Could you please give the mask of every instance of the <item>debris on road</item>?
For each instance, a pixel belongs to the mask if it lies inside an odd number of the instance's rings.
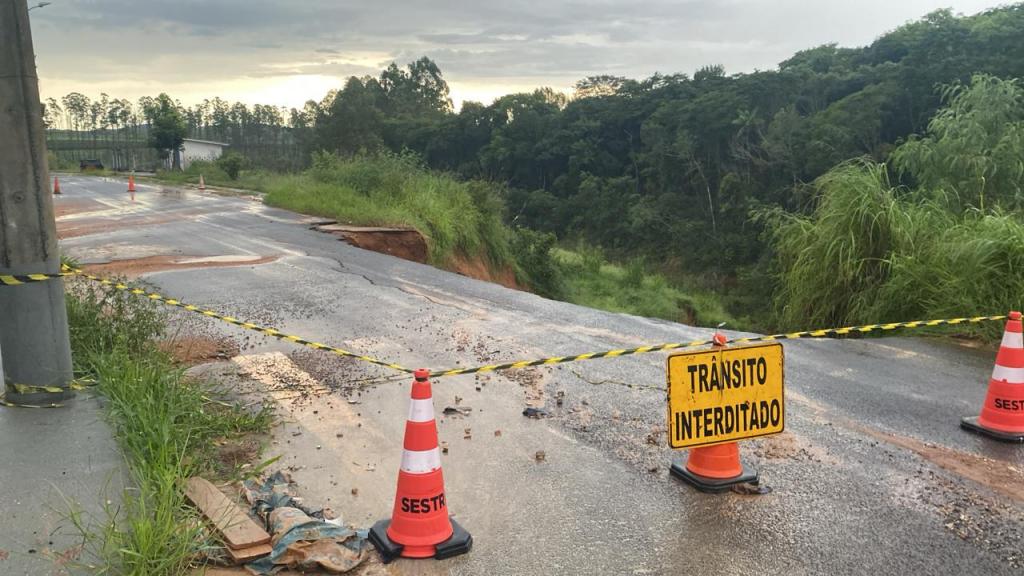
[[[525,417],[538,419],[543,418],[550,417],[551,413],[542,408],[531,407],[527,407],[522,413]]]
[[[546,461],[546,455],[545,451],[541,450],[540,450],[535,453],[535,461],[538,462],[542,462]]]
[[[269,554],[271,550],[268,544],[272,537],[262,528],[240,507],[229,499],[215,486],[204,478],[194,477],[187,480],[185,492],[186,496],[202,513],[205,518],[217,529],[227,546],[227,551],[236,563],[242,563]]]
[[[757,481],[749,482],[736,484],[730,487],[731,491],[737,494],[744,495],[765,495],[771,493],[772,491],[771,487],[762,485]]]
[[[471,428],[465,428],[464,431],[464,439],[468,439],[467,440],[472,438],[472,433]]]
[[[449,406],[443,409],[443,415],[449,415],[468,416],[472,411],[472,407],[459,407]]]
[[[305,507],[300,499],[294,497],[290,491],[291,480],[283,472],[276,472],[260,484],[250,479],[243,484],[246,497],[252,505],[253,512],[263,519],[273,536],[271,543],[272,551],[269,555],[246,565],[249,571],[259,576],[274,574],[284,567],[302,570],[325,570],[331,573],[348,572],[362,563],[368,557],[369,547],[365,530],[357,530],[344,526],[340,519],[327,520],[323,509],[314,511]]]

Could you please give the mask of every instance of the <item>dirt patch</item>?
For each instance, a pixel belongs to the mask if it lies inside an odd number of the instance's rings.
[[[250,437],[236,438],[223,440],[218,442],[216,459],[223,470],[228,471],[235,470],[246,464],[253,463],[256,459],[260,452],[261,444],[257,438],[249,436]]]
[[[226,359],[236,356],[239,352],[239,346],[229,338],[201,337],[182,337],[160,343],[159,347],[180,363],[190,366],[206,362],[211,360]]]
[[[954,450],[949,448],[924,442],[913,438],[887,433],[861,426],[861,431],[877,439],[909,450],[944,469],[988,487],[993,490],[1020,502],[1024,502],[1024,491],[1020,490],[1024,482],[1024,472],[1008,463]]]
[[[507,266],[497,271],[491,269],[485,262],[480,259],[471,259],[463,255],[456,255],[452,260],[449,266],[451,270],[462,275],[477,279],[499,284],[505,287],[523,291],[524,288],[517,283],[513,269]]]
[[[221,267],[263,264],[277,260],[277,256],[248,256],[244,255],[203,257],[195,256],[166,256],[160,255],[134,259],[121,260],[99,264],[89,264],[82,267],[85,271],[98,275],[117,275],[131,278],[153,272],[180,269]]]
[[[332,234],[351,245],[360,248],[390,255],[415,262],[427,264],[429,259],[429,247],[426,238],[418,231],[414,229],[352,226],[333,223],[322,223],[312,226],[315,230]],[[525,290],[517,283],[514,270],[509,265],[499,270],[493,270],[480,258],[472,258],[457,253],[445,268],[468,277],[498,284],[512,289]]]
[[[878,440],[912,451],[923,458],[948,471],[978,483],[1020,502],[1024,502],[1024,492],[1019,487],[1024,484],[1024,471],[1007,462],[995,460],[959,451],[908,437],[881,431],[851,420],[837,417],[833,414],[826,415],[829,411],[825,406],[797,393],[787,390],[787,399],[796,401],[810,408],[814,413],[814,421],[834,423],[848,429],[865,434]]]
[[[107,208],[101,203],[91,199],[81,198],[55,198],[54,204],[55,218],[61,218],[62,216],[90,212]]]
[[[353,246],[364,249],[386,254],[420,263],[427,263],[429,254],[426,238],[418,230],[410,229],[348,226],[336,224],[315,225],[316,230],[329,233]]]

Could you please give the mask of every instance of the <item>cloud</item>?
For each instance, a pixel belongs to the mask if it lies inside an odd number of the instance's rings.
[[[862,0],[856,3],[840,0],[650,0],[508,0],[493,3],[465,0],[342,2],[335,0],[178,0],[172,3],[135,0],[56,0],[51,6],[31,12],[40,75],[46,86],[78,85],[81,92],[97,94],[100,89],[136,85],[152,92],[152,87],[207,89],[212,97],[221,87],[249,85],[251,79],[291,86],[323,86],[336,77],[339,88],[347,75],[377,74],[389,61],[408,62],[425,54],[436,60],[453,86],[481,86],[478,93],[492,93],[505,81],[511,89],[537,80],[553,86],[570,86],[583,76],[606,73],[642,78],[653,73],[691,72],[705,64],[723,64],[730,73],[772,68],[795,51],[828,42],[859,46],[910,19],[947,5],[968,13],[999,4],[999,0]],[[292,106],[324,94],[290,94],[280,91]],[[288,77],[317,78],[317,82],[287,82]]]

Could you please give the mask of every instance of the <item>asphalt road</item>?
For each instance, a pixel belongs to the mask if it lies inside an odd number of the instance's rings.
[[[758,469],[770,495],[699,494],[668,476],[668,464],[684,456],[665,447],[665,393],[614,384],[664,385],[664,354],[589,361],[542,369],[442,379],[434,383],[435,407],[471,406],[471,415],[443,417],[439,431],[450,452],[443,459],[450,509],[476,539],[472,554],[442,562],[400,561],[381,569],[389,573],[510,574],[988,574],[1024,574],[1024,446],[998,444],[959,430],[959,417],[978,413],[995,354],[942,340],[896,338],[786,342],[787,432],[741,443],[742,460]],[[84,264],[161,257],[177,262],[143,276],[167,295],[323,342],[415,367],[440,368],[705,338],[710,329],[599,311],[550,300],[349,246],[308,226],[316,219],[266,207],[251,199],[143,185],[132,202],[122,181],[67,176],[57,203],[63,250]],[[206,367],[206,371],[276,398],[287,417],[269,451],[282,456],[309,502],[329,505],[349,522],[362,527],[390,514],[407,407],[408,379],[353,392],[360,379],[394,376],[384,369],[346,361],[208,321],[207,329],[236,338],[244,357]],[[520,415],[527,404],[551,409],[552,417],[535,421]],[[188,269],[180,262],[199,259],[201,264],[241,264]],[[289,396],[289,381],[306,392]]]

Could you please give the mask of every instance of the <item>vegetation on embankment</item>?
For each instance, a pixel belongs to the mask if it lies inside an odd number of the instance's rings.
[[[945,89],[946,106],[935,115],[924,135],[911,138],[894,150],[887,165],[864,160],[840,164],[814,182],[817,195],[813,212],[807,215],[768,211],[760,215],[768,223],[776,258],[778,319],[785,327],[830,326],[935,318],[1003,314],[1024,304],[1024,177],[1024,88],[1017,82],[979,75],[968,85],[954,84]],[[992,323],[962,327],[971,332],[997,338],[1003,327]],[[898,185],[897,175],[910,185]]]
[[[205,383],[187,380],[180,368],[156,344],[164,335],[164,316],[146,299],[94,284],[83,283],[69,289],[67,304],[76,377],[95,380],[98,392],[106,397],[108,415],[129,467],[132,487],[123,493],[121,507],[109,510],[109,519],[79,519],[97,572],[138,576],[184,575],[201,548],[210,544],[194,512],[186,503],[182,488],[183,479],[199,474],[216,477],[234,471],[222,470],[216,459],[216,442],[243,434],[268,431],[272,419],[268,409],[251,411],[218,399],[219,394]]]
[[[558,268],[566,300],[583,306],[668,320],[698,326],[712,326],[726,322],[731,330],[746,328],[746,323],[739,324],[723,307],[720,297],[710,292],[697,289],[685,289],[674,285],[663,275],[651,272],[649,267],[641,258],[633,258],[623,265],[611,264],[599,249],[580,244],[575,250],[556,249],[553,255]]]
[[[428,170],[414,156],[387,154],[346,159],[323,153],[316,153],[311,168],[299,174],[270,178],[263,185],[267,204],[307,214],[319,215],[354,225],[406,226],[417,229],[427,237],[431,262],[442,267],[451,263],[457,255],[483,259],[495,269],[513,265],[509,239],[509,230],[503,223],[504,206],[497,185],[478,181],[460,181],[449,175]]]

